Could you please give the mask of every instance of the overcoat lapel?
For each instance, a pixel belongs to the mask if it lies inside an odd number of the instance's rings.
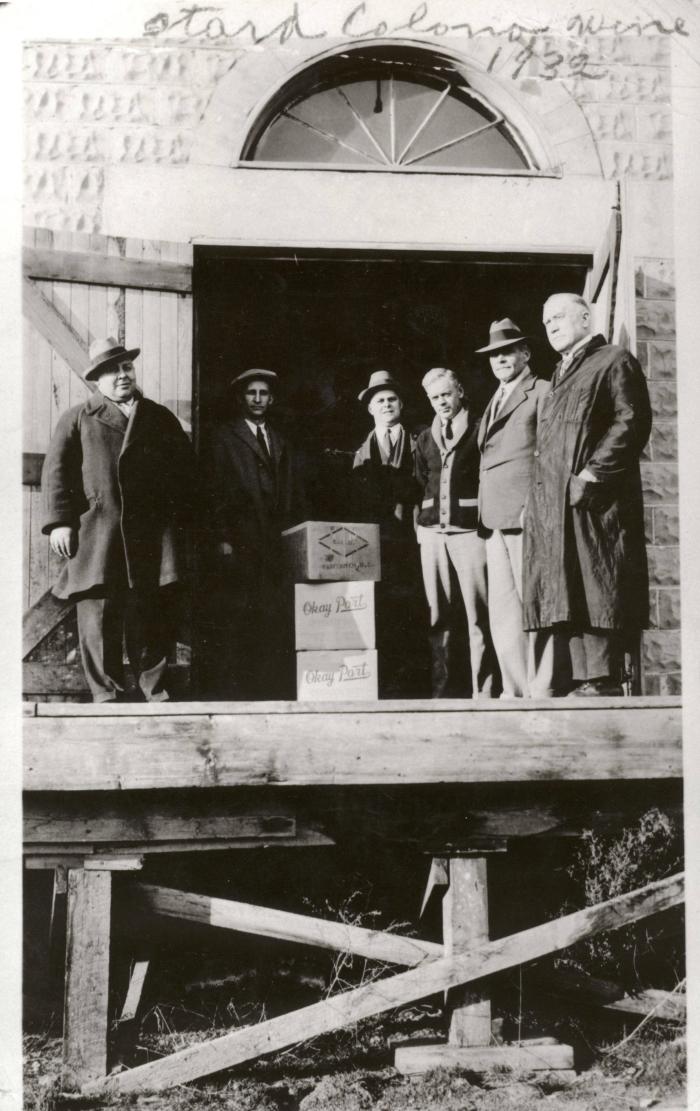
[[[86,411],[101,423],[107,425],[123,435],[126,430],[128,421],[124,414],[102,394],[96,390],[87,402]]]

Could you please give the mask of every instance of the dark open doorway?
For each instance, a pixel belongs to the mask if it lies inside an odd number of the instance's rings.
[[[363,520],[350,514],[352,454],[370,430],[369,416],[356,397],[374,370],[387,369],[403,383],[405,394],[404,425],[410,429],[428,426],[433,415],[421,387],[422,376],[433,366],[449,367],[457,373],[465,389],[469,408],[481,413],[495,387],[488,361],[473,351],[487,342],[490,322],[509,315],[531,339],[533,370],[548,378],[556,361],[544,338],[541,322],[542,303],[553,291],[582,291],[590,258],[583,256],[466,255],[445,252],[301,251],[206,246],[195,248],[194,277],[197,382],[196,435],[204,455],[214,426],[229,417],[232,402],[228,385],[235,376],[248,368],[268,368],[280,375],[273,418],[302,461],[309,518],[330,521]],[[293,697],[293,679],[283,684],[255,697]],[[430,693],[427,683],[415,696]]]
[[[581,256],[491,255],[416,252],[255,250],[226,247],[196,247],[194,277],[197,347],[199,438],[205,441],[208,428],[225,414],[227,382],[247,367],[266,367],[277,371],[281,381],[275,419],[312,463],[321,451],[351,452],[369,431],[368,415],[356,398],[373,369],[388,369],[402,381],[407,393],[405,417],[409,425],[428,424],[433,416],[419,384],[430,366],[450,366],[461,378],[471,405],[482,410],[493,390],[488,362],[473,351],[487,342],[490,321],[510,315],[532,339],[532,367],[539,376],[549,377],[555,361],[542,332],[541,309],[546,296],[556,291],[582,291],[589,259]],[[343,457],[324,455],[333,479],[315,485],[319,516],[341,513]]]

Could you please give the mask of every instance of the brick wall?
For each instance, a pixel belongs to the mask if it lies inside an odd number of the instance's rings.
[[[643,636],[642,656],[643,690],[644,694],[675,694],[680,692],[680,591],[678,533],[678,479],[677,456],[675,321],[675,285],[672,259],[639,258],[635,260],[637,353],[648,379],[654,418],[652,433],[642,464],[645,504],[645,520],[650,572],[650,628]]]

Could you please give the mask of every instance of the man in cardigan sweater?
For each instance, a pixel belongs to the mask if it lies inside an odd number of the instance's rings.
[[[500,692],[498,669],[489,628],[485,545],[477,530],[478,512],[479,451],[477,437],[480,420],[463,407],[464,391],[455,374],[447,368],[433,368],[423,377],[422,384],[436,414],[431,427],[419,435],[415,451],[416,475],[422,490],[417,526],[424,586],[430,612],[430,638],[432,657],[432,692],[434,698],[448,694],[456,681],[454,643],[461,594],[467,618],[472,697],[492,697]]]

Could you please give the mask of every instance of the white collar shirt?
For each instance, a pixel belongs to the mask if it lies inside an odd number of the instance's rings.
[[[248,419],[249,418],[244,418],[253,436],[257,439],[257,432],[259,428],[261,430],[269,453],[271,454],[271,449],[269,433],[265,423],[261,423],[259,424]]]
[[[440,426],[441,436],[443,443],[443,451],[449,451],[457,440],[463,435],[467,428],[468,422],[468,414],[466,408],[461,408],[453,418],[446,418],[440,417]],[[448,420],[451,420],[452,435],[450,439],[446,441],[445,433]]]

